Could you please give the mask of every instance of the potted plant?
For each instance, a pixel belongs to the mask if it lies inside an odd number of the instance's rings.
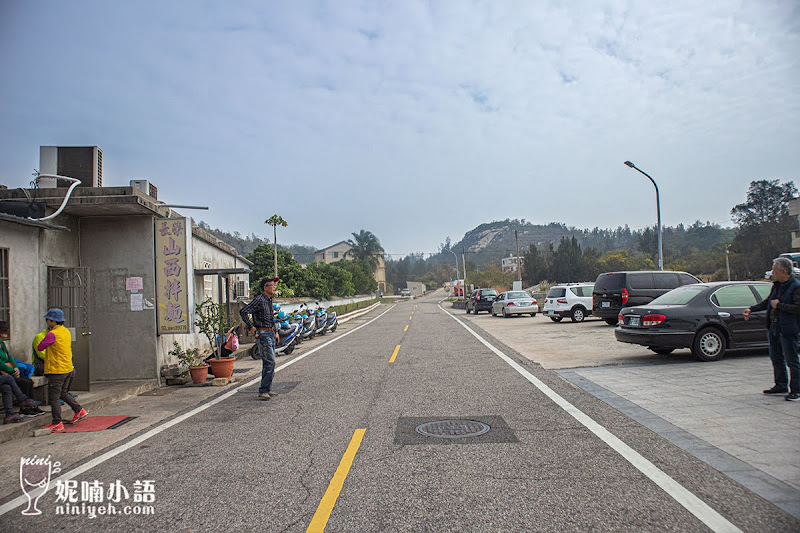
[[[175,341],[173,341],[173,349],[168,352],[180,361],[181,366],[188,368],[191,378],[194,383],[204,383],[207,378],[209,365],[204,362],[198,355],[199,350],[195,348],[185,350]]]
[[[235,359],[233,356],[221,357],[222,346],[225,341],[223,333],[230,328],[229,320],[223,311],[222,306],[213,302],[211,298],[207,298],[196,306],[195,324],[209,341],[215,357],[208,359],[212,374],[216,377],[230,379],[233,373]]]

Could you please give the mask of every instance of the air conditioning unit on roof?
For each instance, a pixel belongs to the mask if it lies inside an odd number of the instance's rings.
[[[44,174],[51,174],[74,178],[82,181],[80,187],[103,187],[102,170],[102,162],[103,154],[101,149],[96,146],[40,146],[40,156],[39,173]],[[69,183],[60,183],[54,178],[42,178],[39,182],[39,188],[53,188],[61,186],[69,186]]]
[[[157,201],[157,187],[151,183],[147,180],[130,180],[130,186],[151,197]]]

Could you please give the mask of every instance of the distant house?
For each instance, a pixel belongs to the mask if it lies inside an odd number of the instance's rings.
[[[352,260],[353,258],[349,253],[353,247],[345,241],[341,241],[337,243],[315,252],[314,261],[320,263],[333,263],[345,259]],[[378,291],[386,292],[386,285],[385,262],[382,254],[377,256],[378,260],[378,265],[373,275],[378,285]]]
[[[503,272],[516,272],[521,265],[523,258],[521,257],[512,256],[507,257],[501,259],[501,268]]]

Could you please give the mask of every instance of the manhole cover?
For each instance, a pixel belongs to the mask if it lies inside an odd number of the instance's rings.
[[[418,433],[425,436],[447,438],[461,438],[478,436],[488,432],[491,426],[481,422],[472,420],[454,419],[423,423],[415,428]]]

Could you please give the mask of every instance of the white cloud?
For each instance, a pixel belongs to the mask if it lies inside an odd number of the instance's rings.
[[[198,215],[213,225],[245,233],[267,234],[263,220],[276,211],[291,223],[283,239],[325,247],[362,228],[372,230],[392,252],[432,251],[448,235],[457,241],[464,232],[489,219],[525,218],[534,222],[560,221],[580,227],[654,224],[652,185],[621,163],[630,158],[659,181],[665,224],[709,219],[727,224],[729,208],[743,200],[749,180],[767,178],[795,179],[798,166],[798,11],[791,1],[656,5],[642,2],[571,3],[566,7],[545,2],[421,2],[264,5],[258,2],[198,9],[194,4],[53,3],[11,6],[0,24],[0,57],[3,130],[0,157],[0,177],[12,187],[27,183],[41,144],[97,144],[104,148],[107,174],[116,184],[143,177],[151,179],[171,202],[209,204],[212,210]],[[238,190],[242,204],[232,208],[222,190]],[[33,39],[25,28],[35,24],[48,39]],[[555,200],[571,192],[571,208]]]

